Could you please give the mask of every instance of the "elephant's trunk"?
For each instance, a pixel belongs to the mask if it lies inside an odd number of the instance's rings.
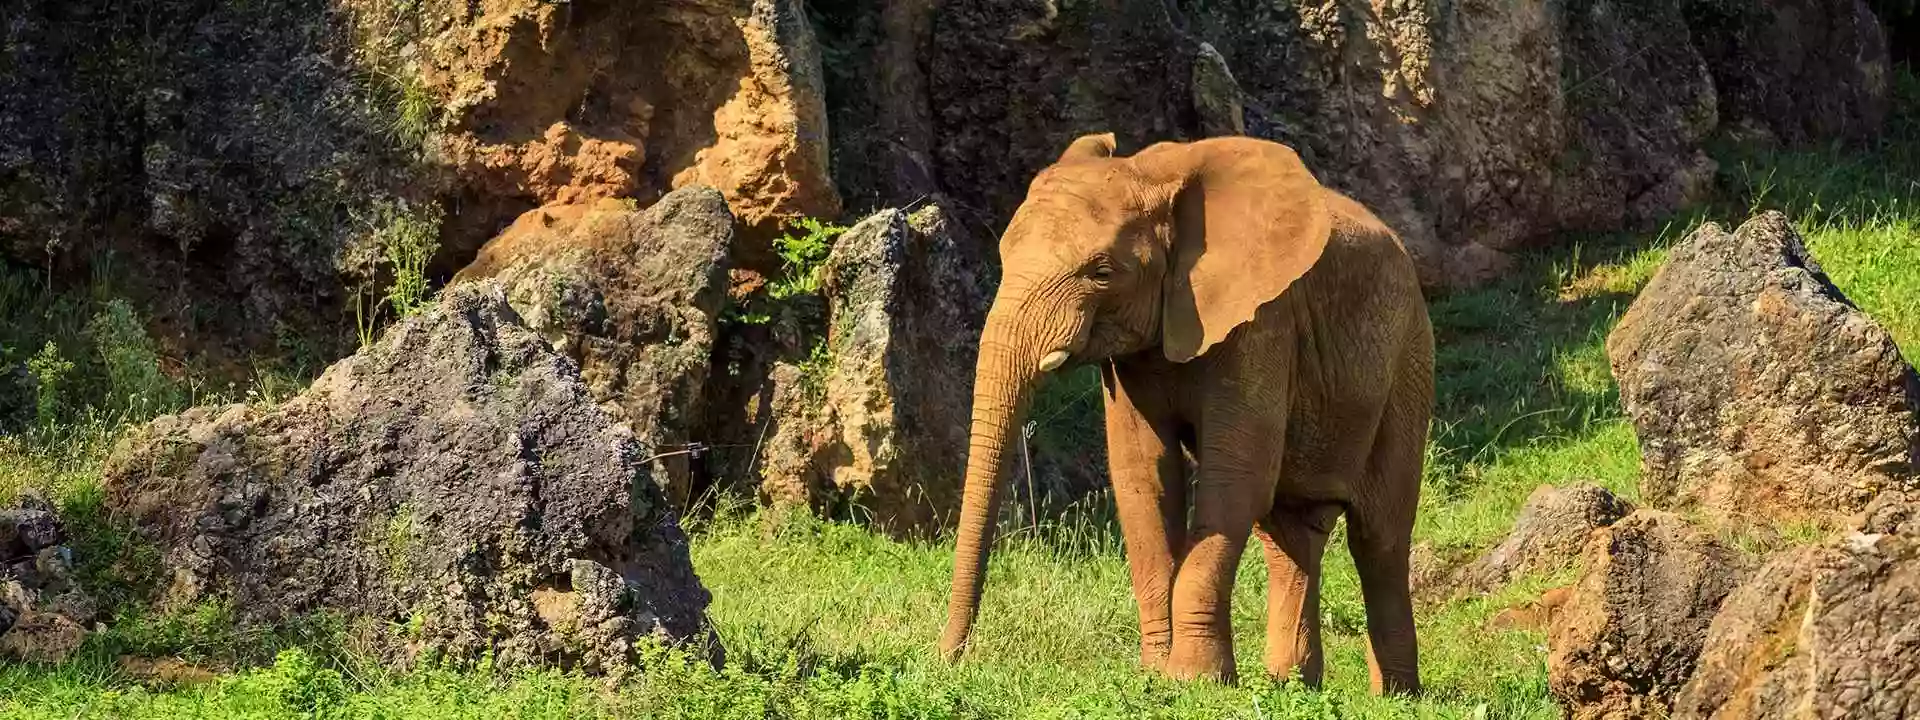
[[[970,440],[962,508],[958,521],[956,549],[947,622],[941,642],[942,655],[949,660],[957,659],[965,648],[978,611],[997,512],[1001,479],[1007,474],[1006,453],[1024,419],[1040,369],[1039,361],[1050,349],[1035,334],[1025,333],[1006,320],[1003,303],[996,302],[982,335],[976,370]]]

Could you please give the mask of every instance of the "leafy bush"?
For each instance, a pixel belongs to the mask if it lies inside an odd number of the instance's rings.
[[[141,420],[176,408],[181,394],[173,382],[161,372],[159,356],[153,341],[133,309],[125,300],[116,298],[107,302],[84,328],[97,353],[107,381],[108,394],[104,399],[106,408],[130,420]]]
[[[801,232],[797,234],[791,231],[775,241],[775,251],[782,260],[785,276],[769,285],[769,295],[778,301],[804,294],[818,294],[821,288],[822,272],[835,240],[849,228],[829,224],[813,218],[802,218],[794,223]]]

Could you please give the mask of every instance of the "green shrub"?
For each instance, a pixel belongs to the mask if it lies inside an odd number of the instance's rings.
[[[817,294],[821,291],[822,271],[836,239],[848,229],[811,218],[802,218],[794,223],[800,233],[790,231],[775,241],[775,250],[783,263],[784,276],[769,285],[769,295],[778,301],[801,295]]]
[[[264,679],[273,690],[285,709],[305,718],[321,718],[339,715],[347,700],[347,685],[338,670],[323,666],[304,650],[293,648],[279,652],[270,674]]]
[[[437,202],[414,207],[403,201],[377,203],[372,211],[358,216],[359,222],[367,229],[374,247],[378,248],[390,281],[376,303],[370,299],[371,291],[364,285],[353,295],[353,310],[362,346],[370,345],[380,324],[380,308],[383,303],[397,319],[409,317],[425,305],[429,290],[428,265],[439,248],[439,233],[445,212]]]
[[[62,416],[64,409],[61,392],[74,368],[73,362],[63,359],[58,344],[50,340],[27,362],[27,367],[35,382],[36,419],[42,428],[50,427]]]
[[[106,379],[108,392],[104,400],[105,408],[130,421],[137,421],[174,409],[181,399],[177,387],[161,370],[159,356],[153,341],[133,309],[126,301],[116,298],[105,303],[84,328],[97,353]]]

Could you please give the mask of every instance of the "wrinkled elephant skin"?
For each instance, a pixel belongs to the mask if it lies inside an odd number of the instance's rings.
[[[1395,234],[1360,204],[1320,185],[1290,148],[1263,140],[1232,138],[1152,145],[1129,157],[1115,157],[1111,134],[1082,137],[1036,179],[1000,242],[1003,276],[980,342],[965,489],[943,653],[954,659],[965,649],[977,614],[1008,441],[1025,416],[1038,377],[1062,367],[1096,363],[1104,378],[1110,467],[1141,624],[1141,663],[1177,678],[1236,679],[1229,606],[1235,570],[1250,536],[1260,537],[1270,574],[1266,670],[1282,678],[1297,668],[1309,683],[1321,678],[1318,596],[1322,549],[1337,518],[1345,514],[1366,605],[1375,691],[1418,692],[1417,651],[1408,582],[1409,549],[1433,394],[1433,335],[1412,262]],[[1189,477],[1182,448],[1198,460]]]

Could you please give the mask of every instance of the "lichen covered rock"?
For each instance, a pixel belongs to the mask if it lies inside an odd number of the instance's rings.
[[[940,527],[957,510],[966,451],[976,339],[991,299],[987,261],[937,203],[912,212],[888,209],[868,217],[839,237],[824,269],[830,321],[825,354],[806,368],[814,377],[794,377],[780,384],[776,400],[784,409],[763,474],[764,496],[824,508],[853,504],[876,525],[899,532]]]
[[[1659,717],[1691,676],[1709,626],[1723,599],[1746,577],[1746,558],[1673,514],[1643,510],[1592,534],[1582,558],[1582,574],[1570,594],[1555,612],[1548,636],[1548,688],[1577,720]]]
[[[493,277],[506,288],[508,300],[530,329],[576,362],[589,393],[615,420],[628,424],[642,444],[666,456],[655,460],[652,474],[675,504],[685,504],[692,481],[684,449],[705,421],[703,394],[715,341],[716,319],[726,298],[728,260],[733,238],[733,218],[720,192],[696,186],[674,191],[644,211],[635,210],[632,203],[609,199],[581,205],[551,206],[530,211],[483,248],[478,258],[454,278],[455,285]]]
[[[593,402],[574,365],[523,324],[498,284],[484,281],[451,289],[435,304],[391,329],[379,342],[331,367],[305,393],[277,406],[202,407],[158,419],[118,445],[105,468],[108,510],[160,549],[165,586],[157,600],[163,608],[223,598],[244,624],[272,624],[323,609],[344,616],[378,648],[402,664],[425,652],[462,662],[489,653],[503,667],[550,663],[591,672],[623,672],[639,638],[700,641],[707,595],[693,572],[677,517],[649,476],[648,449]]]
[[[0,658],[41,663],[63,663],[80,649],[101,611],[99,604],[78,582],[75,571],[73,551],[54,507],[41,496],[30,494],[22,497],[10,507],[0,508]]]
[[[1463,587],[1483,590],[1495,588],[1513,578],[1532,573],[1553,571],[1569,565],[1581,554],[1591,531],[1610,525],[1632,512],[1632,505],[1603,488],[1588,482],[1564,487],[1540,486],[1527,499],[1509,534],[1500,544],[1465,569]]]
[[[1773,519],[1840,516],[1859,510],[1879,492],[1911,486],[1916,456],[1916,428],[1920,426],[1920,383],[1889,334],[1833,286],[1783,214],[1771,212],[1757,216],[1730,234],[1709,223],[1673,249],[1666,263],[1634,302],[1608,338],[1608,355],[1643,452],[1642,497],[1656,507],[1700,506],[1727,513],[1751,513]]]
[[[1788,550],[1774,557],[1747,583],[1729,596],[1710,628],[1693,677],[1677,700],[1672,717],[1706,719],[1815,717],[1824,718],[1906,718],[1920,716],[1920,591],[1920,537],[1856,534],[1817,547]]]

